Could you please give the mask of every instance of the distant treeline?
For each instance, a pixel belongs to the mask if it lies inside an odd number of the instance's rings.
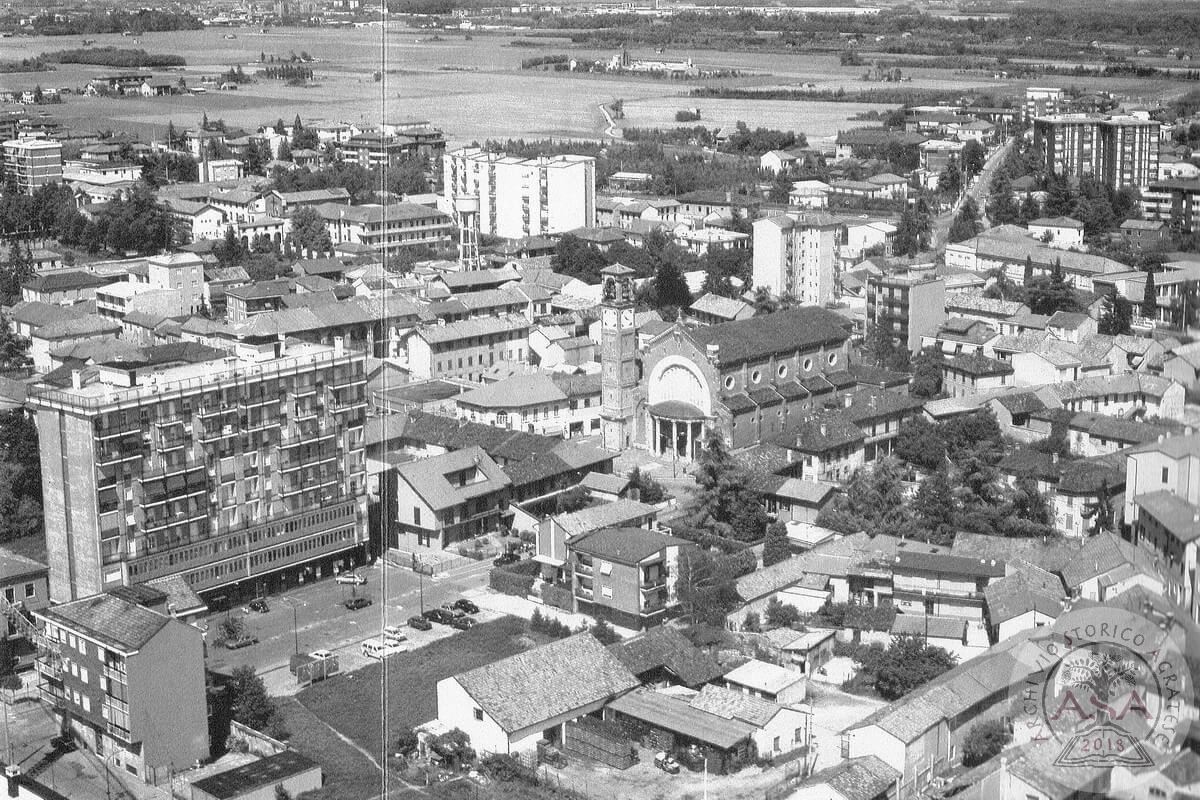
[[[521,65],[521,69],[532,69],[544,66],[569,63],[571,56],[564,54],[556,54],[531,58],[522,60]]]
[[[293,64],[283,64],[270,66],[260,70],[256,73],[264,78],[289,81],[295,80],[304,81],[313,79],[314,73],[311,68]]]
[[[44,14],[33,19],[27,26],[40,35],[71,35],[158,31],[197,30],[203,27],[200,19],[189,13],[167,11],[151,9],[142,9],[134,12],[117,11],[78,13],[70,13],[65,20],[61,19],[62,14]]]
[[[107,66],[122,68],[165,67],[186,66],[186,61],[182,56],[163,54],[152,54],[140,49],[124,49],[113,47],[81,48],[46,53],[41,56],[43,60],[56,63],[68,63]]]
[[[26,58],[19,61],[0,61],[0,73],[30,72],[43,71],[50,69],[43,59],[39,57],[33,58]]]
[[[966,88],[951,91],[928,89],[877,88],[848,92],[841,88],[834,90],[776,89],[760,90],[743,87],[717,87],[707,86],[690,90],[689,95],[694,97],[725,99],[775,100],[843,102],[915,105],[934,105],[944,101],[952,101],[973,90]]]

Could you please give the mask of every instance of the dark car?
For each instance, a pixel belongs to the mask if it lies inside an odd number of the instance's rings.
[[[476,625],[477,621],[473,617],[465,616],[455,617],[450,623],[450,627],[460,630],[467,630]]]
[[[423,615],[426,619],[440,624],[447,625],[451,623],[456,618],[453,613],[445,609],[440,608],[436,608],[424,612]]]
[[[346,600],[344,604],[347,609],[352,610],[358,610],[369,606],[373,603],[371,599],[364,597],[355,597]]]
[[[453,608],[468,614],[476,614],[480,612],[479,607],[471,601],[461,597],[452,604]]]
[[[265,598],[259,598],[252,599],[247,606],[248,610],[260,613],[267,613],[269,610],[269,606]]]
[[[419,630],[427,631],[432,628],[432,623],[423,616],[411,616],[408,620],[409,627]]]
[[[497,557],[493,562],[494,566],[503,566],[520,561],[520,555],[514,552],[506,552]]]
[[[241,638],[227,639],[224,643],[225,648],[231,650],[239,649],[257,644],[259,640],[255,637],[251,636],[239,637]]]

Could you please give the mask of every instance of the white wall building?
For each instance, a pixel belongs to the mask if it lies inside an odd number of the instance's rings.
[[[757,220],[753,223],[753,287],[765,286],[775,295],[790,294],[804,305],[819,305],[833,299],[836,279],[836,244],[839,222],[825,212],[809,212],[769,217]]]

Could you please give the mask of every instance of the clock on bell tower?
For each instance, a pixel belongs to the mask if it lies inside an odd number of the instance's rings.
[[[635,271],[618,263],[602,269],[601,340],[602,445],[609,450],[621,450],[630,447],[637,385],[636,342],[633,281]]]

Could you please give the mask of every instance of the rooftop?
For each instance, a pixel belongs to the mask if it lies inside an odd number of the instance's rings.
[[[552,642],[453,677],[501,728],[510,734],[542,724],[547,720],[609,699],[639,685],[637,677],[589,633],[580,633],[564,639]],[[536,687],[536,691],[515,691],[513,687]]]
[[[139,605],[118,598],[105,592],[90,597],[44,609],[36,613],[59,625],[100,642],[106,646],[126,654],[136,652],[154,637],[172,618]]]
[[[619,499],[613,502],[593,506],[573,512],[553,516],[554,523],[562,529],[568,537],[576,536],[604,528],[627,525],[639,519],[657,514],[657,507],[628,499]]]
[[[500,467],[481,447],[473,446],[402,464],[397,467],[397,472],[428,505],[437,512],[463,503],[473,498],[496,492],[511,484],[511,480]],[[478,471],[478,478],[465,483],[452,482],[447,476],[473,469]]]
[[[1181,542],[1186,544],[1200,538],[1200,508],[1172,492],[1164,490],[1135,496],[1134,501],[1143,511],[1153,517],[1169,532]]]
[[[661,668],[677,676],[685,685],[696,687],[715,679],[725,671],[708,653],[696,647],[678,630],[668,625],[659,625],[639,635],[608,646],[609,650],[637,676]]]
[[[637,527],[613,527],[583,533],[567,538],[567,544],[572,549],[602,559],[622,564],[635,565],[671,546],[682,546],[689,543],[685,540],[659,532]]]
[[[226,771],[195,781],[193,787],[219,800],[244,796],[255,790],[280,784],[286,779],[320,767],[317,763],[293,750],[285,750],[278,753]]]
[[[718,363],[723,367],[772,355],[814,348],[824,345],[840,346],[848,337],[842,318],[820,307],[806,306],[743,320],[702,327],[687,333],[700,347],[716,346]]]
[[[768,694],[776,695],[799,681],[804,681],[805,677],[802,672],[755,659],[753,659],[725,674],[723,680],[728,683],[734,683]]]

